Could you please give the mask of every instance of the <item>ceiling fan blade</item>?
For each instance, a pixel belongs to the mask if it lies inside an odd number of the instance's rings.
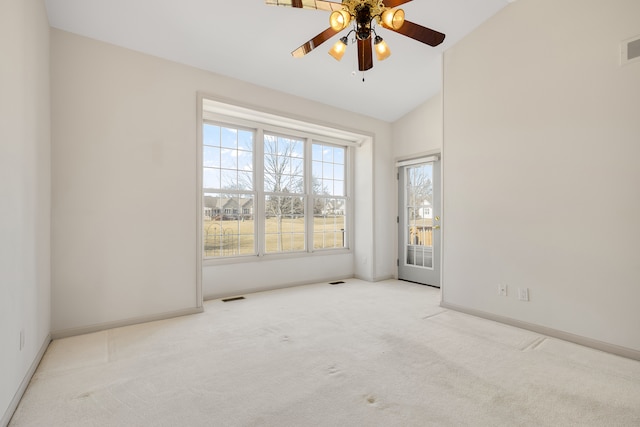
[[[393,8],[409,2],[413,0],[383,0],[383,2],[386,7]]]
[[[341,10],[343,7],[341,3],[323,0],[265,0],[265,4],[269,5],[290,7],[297,8],[313,9],[330,11]]]
[[[373,67],[372,52],[372,37],[367,38],[369,39],[363,40],[357,40],[358,54],[358,59],[359,71],[365,71],[370,69]]]
[[[392,28],[387,26],[382,23],[382,26],[387,29],[391,30],[409,37],[413,39],[431,46],[436,46],[442,43],[446,35],[435,30],[421,26],[412,22],[405,20],[403,25],[399,29],[395,30]]]
[[[330,27],[325,30],[296,49],[290,54],[295,57],[301,57],[305,55],[338,33]]]

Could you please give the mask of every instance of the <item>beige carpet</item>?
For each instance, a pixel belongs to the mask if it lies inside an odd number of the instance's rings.
[[[52,342],[9,426],[518,426],[640,426],[640,363],[508,326],[439,308],[439,290],[399,281],[375,283],[350,280],[340,285],[320,284],[248,295],[236,302],[208,301],[203,314],[121,328]]]

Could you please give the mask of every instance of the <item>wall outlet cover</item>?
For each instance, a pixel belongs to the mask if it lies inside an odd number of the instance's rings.
[[[498,295],[501,296],[507,296],[507,285],[505,284],[499,284],[498,287]]]
[[[519,288],[518,292],[518,296],[519,300],[524,301],[529,301],[529,295],[528,288]]]

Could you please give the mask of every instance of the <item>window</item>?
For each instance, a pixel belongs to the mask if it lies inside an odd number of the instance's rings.
[[[346,230],[345,215],[347,203],[346,192],[345,167],[346,151],[345,147],[334,146],[314,143],[312,149],[312,180],[314,219],[313,227],[314,247],[316,249],[345,247],[345,234]]]
[[[349,247],[348,228],[349,199],[348,195],[349,147],[336,141],[326,142],[297,130],[278,129],[253,123],[234,124],[205,120],[203,127],[202,165],[203,203],[203,246],[205,258],[214,258],[314,252],[324,250],[344,249]]]
[[[203,231],[204,257],[236,256],[256,254],[255,231],[252,208],[255,196],[253,172],[254,168],[254,149],[255,131],[208,123],[203,125],[203,197],[204,215]],[[240,207],[249,213],[238,215]]]
[[[304,153],[305,140],[289,137],[264,134],[264,159],[263,164],[265,223],[265,253],[301,251],[306,250],[305,204],[306,200],[304,184],[305,180]]]

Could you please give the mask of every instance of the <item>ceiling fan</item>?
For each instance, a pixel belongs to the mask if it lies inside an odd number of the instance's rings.
[[[431,46],[436,46],[442,43],[445,37],[443,33],[427,28],[404,19],[404,10],[396,8],[412,0],[344,0],[340,3],[326,0],[265,0],[266,5],[270,5],[330,11],[330,27],[320,33],[296,49],[291,53],[295,57],[302,57],[341,31],[347,28],[353,20],[353,27],[346,36],[340,38],[328,53],[339,61],[343,57],[349,41],[349,35],[355,32],[355,39],[357,43],[359,71],[365,71],[373,68],[373,47],[375,47],[377,59],[381,61],[385,59],[391,54],[386,42],[376,33],[374,22],[384,28],[406,36]]]

